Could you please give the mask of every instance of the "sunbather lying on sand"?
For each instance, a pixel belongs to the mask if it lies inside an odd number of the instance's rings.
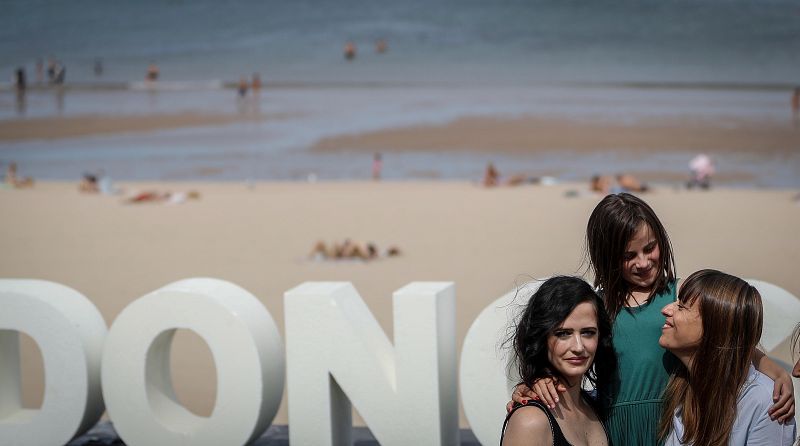
[[[389,246],[385,251],[381,252],[375,244],[371,242],[364,243],[356,242],[346,238],[343,243],[334,243],[327,245],[323,240],[317,241],[309,255],[310,258],[317,260],[359,259],[364,260],[370,260],[378,258],[382,256],[387,257],[392,257],[400,255],[401,251],[397,246]]]

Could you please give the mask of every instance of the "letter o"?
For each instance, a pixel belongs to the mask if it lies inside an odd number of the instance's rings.
[[[142,297],[125,308],[112,325],[104,349],[102,365],[102,381],[107,410],[120,437],[129,445],[177,444],[207,445],[245,444],[260,436],[273,420],[281,400],[284,386],[284,358],[283,343],[274,321],[264,306],[250,293],[231,283],[215,279],[195,278],[173,283]],[[201,417],[193,414],[177,402],[171,382],[170,369],[170,348],[172,338],[177,328],[193,330],[209,345],[217,371],[217,402],[210,417]]]

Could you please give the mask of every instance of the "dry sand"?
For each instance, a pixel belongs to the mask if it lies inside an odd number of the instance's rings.
[[[498,119],[490,117],[477,117],[463,118],[444,125],[411,127],[395,129],[384,129],[372,132],[321,139],[312,149],[318,152],[355,151],[469,151],[520,155],[548,151],[595,152],[613,150],[640,154],[657,151],[718,152],[747,152],[759,154],[777,154],[794,152],[800,148],[800,129],[786,122],[715,118],[711,119],[669,118],[643,119],[628,123],[617,120],[594,119],[590,120],[527,116],[510,119]]]
[[[30,190],[0,189],[0,208],[4,212],[0,232],[0,277],[45,279],[71,286],[90,298],[110,325],[127,304],[147,293],[179,279],[204,276],[229,280],[257,295],[283,330],[282,293],[305,281],[352,281],[387,334],[392,334],[391,293],[412,281],[454,281],[457,289],[457,328],[459,351],[463,337],[478,313],[495,299],[531,277],[544,277],[554,273],[574,273],[580,269],[585,221],[599,198],[591,194],[567,199],[563,193],[576,185],[485,189],[466,183],[291,183],[257,184],[253,190],[241,184],[134,184],[126,187],[200,191],[203,198],[180,205],[145,204],[121,205],[119,198],[78,194],[74,184],[43,183]],[[662,189],[645,196],[662,219],[674,243],[679,275],[685,277],[697,268],[710,267],[774,283],[800,297],[800,236],[800,207],[792,200],[793,190],[720,190],[693,192]],[[193,335],[181,332],[176,338],[173,360],[177,396],[195,413],[209,414],[215,392],[215,376],[207,348]],[[371,262],[315,262],[305,258],[315,240],[335,241],[345,237],[401,246],[402,257]],[[25,401],[31,405],[41,400],[41,370],[30,340],[24,340]],[[787,362],[791,360],[786,342],[771,353]],[[274,423],[287,424],[285,401]]]

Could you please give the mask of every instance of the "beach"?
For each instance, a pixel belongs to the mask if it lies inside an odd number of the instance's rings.
[[[87,296],[110,326],[124,308],[141,296],[181,279],[204,276],[231,281],[259,298],[284,334],[283,293],[306,281],[351,281],[390,340],[393,332],[392,293],[413,281],[452,281],[456,287],[457,349],[477,315],[496,299],[527,281],[556,274],[585,274],[584,233],[589,214],[602,196],[589,191],[589,178],[633,175],[650,187],[643,197],[656,210],[672,239],[679,278],[706,267],[772,283],[800,298],[800,197],[800,57],[800,12],[795,1],[778,0],[756,5],[746,0],[624,3],[407,1],[271,2],[244,0],[233,5],[216,1],[95,3],[85,9],[63,2],[9,0],[0,19],[6,38],[0,40],[0,173],[16,164],[18,178],[33,178],[30,190],[0,185],[0,278],[32,278],[62,283]],[[172,352],[173,381],[179,401],[196,414],[208,416],[215,404],[216,374],[208,346],[195,334],[179,329]],[[376,244],[379,252],[396,245],[402,254],[373,260],[324,261],[309,255],[317,242],[341,243],[346,239]],[[28,408],[42,403],[42,364],[34,342],[22,334],[23,400]],[[706,153],[715,167],[710,190],[686,190],[691,159]],[[78,182],[83,178],[106,190],[113,182],[117,195],[79,193]],[[784,363],[794,363],[787,340],[768,353]],[[480,186],[489,165],[498,171],[500,187]],[[273,424],[287,425],[286,394]],[[157,202],[125,203],[130,196],[156,198]],[[512,178],[522,179],[519,187],[506,186]],[[470,428],[461,410],[460,426]]]
[[[468,329],[481,310],[500,296],[528,280],[559,274],[583,273],[583,240],[586,220],[600,197],[585,191],[585,183],[486,188],[464,181],[342,182],[309,183],[289,182],[131,182],[118,184],[126,190],[199,191],[200,199],[173,206],[159,203],[123,204],[118,196],[80,194],[73,182],[39,182],[30,190],[0,189],[0,207],[4,212],[0,242],[3,249],[0,265],[3,278],[34,278],[58,282],[80,291],[99,309],[109,327],[121,310],[134,300],[169,283],[191,277],[212,277],[230,281],[257,295],[283,332],[283,293],[305,281],[351,281],[391,340],[392,326],[391,294],[411,281],[453,281],[456,287],[458,351]],[[643,196],[660,216],[672,239],[680,278],[698,269],[711,267],[744,277],[771,282],[800,297],[800,277],[796,273],[800,250],[796,230],[800,225],[800,206],[793,198],[797,191],[785,189],[756,190],[719,188],[701,192],[659,187]],[[195,413],[208,415],[213,406],[215,374],[207,346],[194,335],[179,330],[173,350],[173,380],[179,400]],[[403,252],[401,256],[370,261],[318,261],[307,256],[316,241],[334,242],[347,238],[374,242],[381,248],[396,244]],[[42,400],[42,378],[32,341],[23,339],[23,396],[28,406]],[[793,363],[787,340],[769,354],[783,361]],[[273,423],[286,424],[286,398]],[[468,425],[462,414],[461,427]]]

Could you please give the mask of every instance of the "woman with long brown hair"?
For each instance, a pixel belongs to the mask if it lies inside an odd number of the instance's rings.
[[[769,419],[768,410],[772,403],[773,381],[753,367],[752,358],[762,333],[763,315],[761,296],[755,288],[740,278],[714,270],[701,270],[688,277],[681,287],[677,301],[664,306],[662,313],[666,318],[658,344],[674,354],[680,362],[670,379],[664,393],[664,406],[659,425],[659,436],[667,446],[690,445],[716,446],[739,445],[790,446],[794,440],[795,428],[793,419],[781,424]]]

